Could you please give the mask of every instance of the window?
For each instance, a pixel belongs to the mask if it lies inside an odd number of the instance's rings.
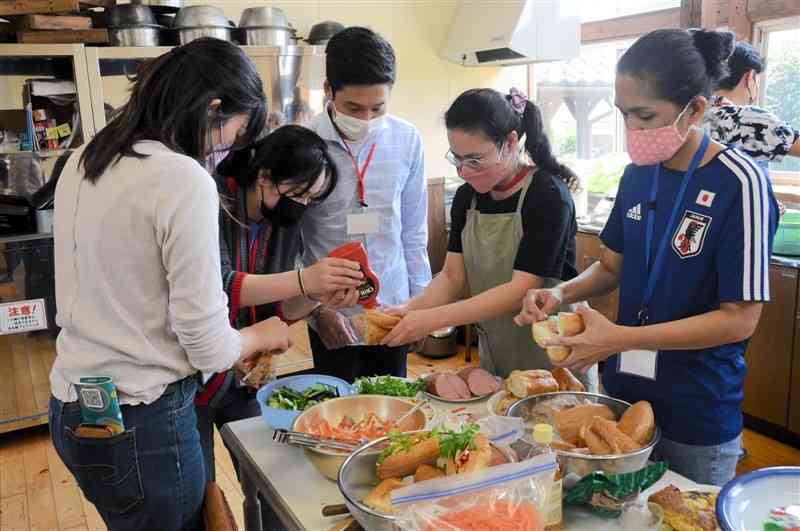
[[[609,204],[604,198],[614,195],[625,167],[630,161],[625,150],[624,127],[621,115],[614,108],[614,83],[616,62],[633,41],[616,42],[582,46],[579,57],[573,60],[533,65],[535,99],[542,111],[547,132],[555,155],[577,173],[582,181],[583,193],[576,197],[577,215],[585,220],[592,218],[605,219],[607,212],[601,212]]]
[[[595,2],[585,1],[581,3],[580,14],[582,22],[589,22],[614,18],[654,11],[681,7],[681,0],[604,0],[599,2]]]
[[[781,119],[786,121],[796,128],[800,128],[800,99],[798,99],[798,89],[800,85],[800,20],[770,25],[762,28],[761,41],[762,51],[766,59],[767,68],[761,80],[763,88],[760,95],[761,104]],[[794,178],[796,186],[800,186],[800,159],[796,157],[786,157],[780,164],[771,164],[770,170],[779,178]],[[782,175],[785,171],[793,175]]]

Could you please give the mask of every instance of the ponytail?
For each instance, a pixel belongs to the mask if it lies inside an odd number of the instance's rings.
[[[524,104],[524,110],[520,119],[520,128],[526,137],[525,148],[531,159],[537,166],[560,178],[574,192],[579,190],[579,178],[570,168],[558,162],[552,152],[549,140],[544,130],[543,118],[540,109],[533,102],[526,100]]]

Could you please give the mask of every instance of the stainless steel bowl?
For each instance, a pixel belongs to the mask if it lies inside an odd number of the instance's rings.
[[[215,38],[228,41],[232,41],[232,28],[228,27],[197,27],[193,28],[176,28],[179,44],[182,45],[186,44],[198,38],[207,37]]]
[[[309,44],[316,45],[324,45],[333,36],[345,28],[343,24],[333,21],[323,21],[325,22],[318,23],[312,26],[306,39]]]
[[[153,26],[157,25],[156,19],[154,13],[148,6],[139,4],[119,4],[108,9],[107,14],[107,24],[109,28],[118,28],[148,26]]]
[[[309,422],[317,416],[333,425],[338,425],[342,418],[346,416],[358,420],[373,412],[383,420],[396,420],[415,406],[415,402],[395,397],[376,395],[352,395],[329,400],[316,405],[303,412],[295,421],[292,430],[303,432],[309,432]],[[305,449],[306,456],[322,475],[332,480],[336,480],[339,469],[349,454],[330,450],[316,449]],[[418,410],[396,427],[402,431],[414,431],[423,429],[428,421],[425,414],[422,410]]]
[[[203,28],[208,27],[231,28],[231,24],[221,9],[215,6],[199,5],[183,7],[176,16],[173,27],[177,29],[186,28]]]
[[[255,27],[247,27],[245,28],[240,28],[238,40],[244,45],[261,46],[276,46],[283,47],[296,45],[297,39],[294,35],[293,31],[281,28]]]
[[[339,470],[337,481],[338,486],[345,499],[345,503],[351,514],[366,531],[396,531],[400,528],[395,524],[396,517],[378,512],[364,505],[361,501],[379,482],[377,475],[377,459],[380,452],[385,446],[387,438],[382,438],[364,446],[355,451],[345,459]],[[502,447],[494,447],[495,451],[503,455],[508,462],[517,462],[517,457],[512,451]]]
[[[650,456],[654,448],[660,439],[660,430],[657,426],[653,438],[647,446],[633,453],[621,455],[597,456],[557,450],[559,464],[565,477],[565,485],[571,485],[575,481],[595,471],[601,471],[611,474],[627,473],[637,471],[646,467]],[[507,416],[520,417],[527,421],[530,417],[531,410],[537,403],[562,396],[572,396],[583,399],[589,403],[603,404],[609,407],[619,419],[631,405],[627,402],[604,395],[593,393],[569,392],[556,392],[543,394],[529,397],[516,402],[508,409]],[[532,425],[527,428],[532,429]]]
[[[291,29],[291,26],[287,17],[282,9],[274,7],[252,7],[244,9],[240,18],[239,27],[245,28],[258,27],[280,28]]]
[[[158,46],[161,44],[160,35],[160,28],[153,26],[140,26],[138,27],[132,26],[123,28],[109,28],[109,41],[112,46],[133,47],[139,47]]]

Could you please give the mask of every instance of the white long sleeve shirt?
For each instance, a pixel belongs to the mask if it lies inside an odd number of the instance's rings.
[[[57,357],[50,377],[53,396],[65,402],[77,399],[72,387],[82,376],[111,376],[117,387],[121,404],[151,403],[160,397],[167,385],[199,371],[214,372],[229,369],[241,353],[240,334],[229,325],[227,299],[221,285],[218,227],[218,194],[212,178],[195,160],[174,152],[155,141],[137,143],[135,150],[150,157],[143,159],[125,157],[105,171],[95,185],[84,179],[78,164],[83,149],[74,152],[63,171],[56,190],[54,223],[57,323],[62,328],[57,341]]]

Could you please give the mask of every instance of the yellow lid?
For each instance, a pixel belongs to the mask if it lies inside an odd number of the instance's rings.
[[[555,435],[553,435],[554,431],[553,426],[548,424],[536,424],[533,429],[533,438],[536,443],[543,444],[551,444]]]

